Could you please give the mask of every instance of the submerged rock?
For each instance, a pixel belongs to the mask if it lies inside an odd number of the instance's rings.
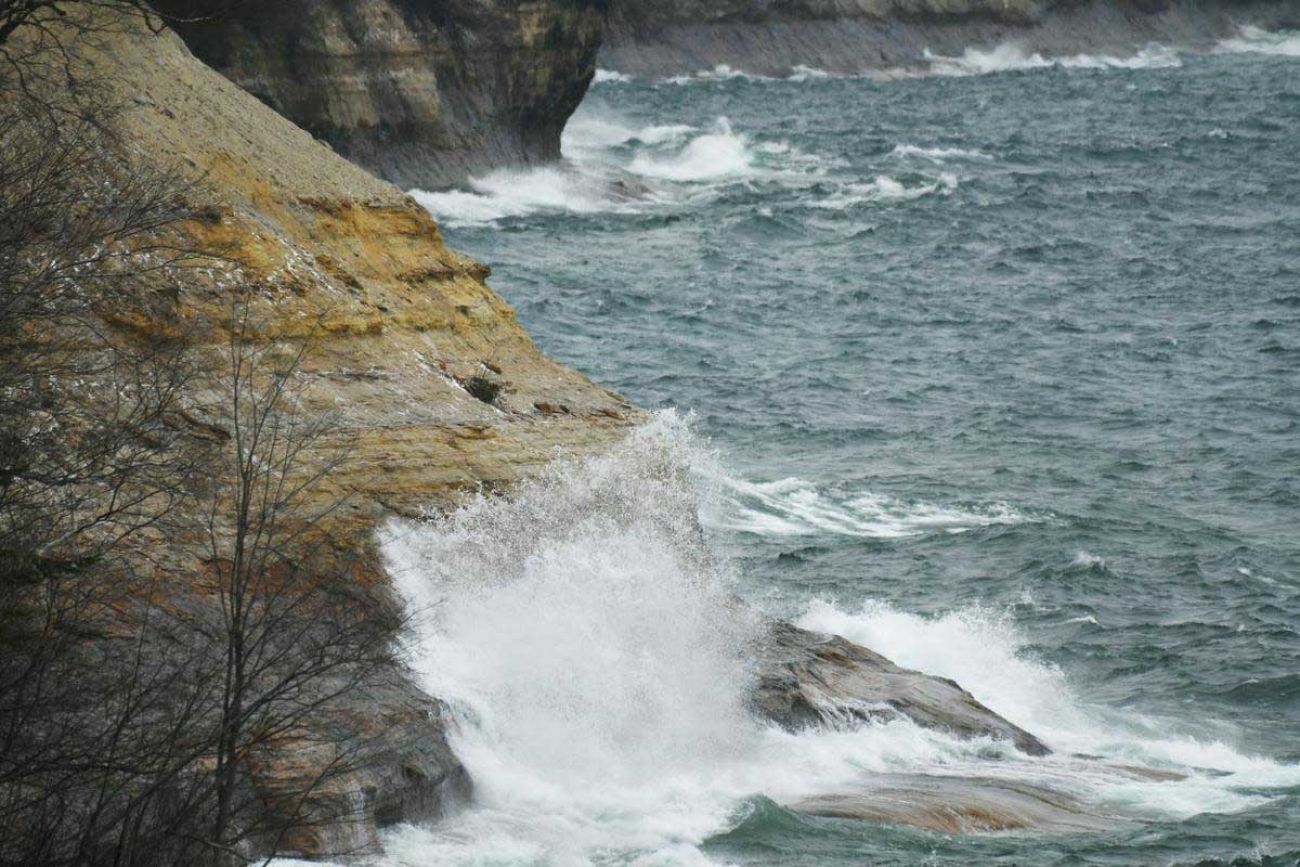
[[[813,797],[788,805],[793,810],[817,816],[908,825],[946,833],[983,833],[1021,831],[1064,833],[1098,832],[1113,827],[1121,820],[1101,815],[1075,797],[1044,786],[1014,780],[900,774],[871,777],[858,792]]]
[[[813,726],[907,718],[924,727],[947,730],[961,737],[989,737],[1012,741],[1019,750],[1036,757],[1051,753],[1050,749],[1037,738],[988,709],[955,682],[902,668],[880,655],[840,637],[807,631],[783,622],[771,622],[769,638],[763,647],[753,704],[757,712],[791,731]]]

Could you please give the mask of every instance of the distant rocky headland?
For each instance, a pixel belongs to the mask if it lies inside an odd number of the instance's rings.
[[[1152,42],[1195,48],[1206,47],[1248,21],[1262,27],[1288,27],[1300,22],[1300,9],[1287,2],[1183,2],[1179,0],[835,0],[721,0],[666,0],[659,2],[613,4],[599,60],[603,66],[636,76],[666,76],[724,65],[755,74],[787,75],[799,65],[839,74],[926,69],[928,55],[959,55],[968,48],[990,48],[1011,41],[1026,50],[1055,56],[1102,52],[1128,56]]]

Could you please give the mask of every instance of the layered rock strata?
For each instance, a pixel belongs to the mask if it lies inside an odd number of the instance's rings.
[[[543,355],[521,327],[509,305],[486,285],[487,267],[447,249],[435,221],[401,190],[372,176],[193,57],[175,34],[109,27],[69,59],[74,80],[96,82],[103,100],[126,107],[118,122],[126,163],[189,179],[178,191],[191,218],[168,229],[167,244],[204,252],[187,267],[142,273],[138,297],[112,299],[101,312],[121,341],[183,336],[198,367],[174,421],[205,441],[229,439],[228,335],[220,325],[237,309],[258,347],[287,357],[303,351],[293,382],[294,410],[305,418],[330,420],[325,436],[300,457],[305,478],[326,470],[305,495],[316,504],[342,503],[314,526],[337,562],[364,585],[383,589],[386,579],[374,536],[376,524],[394,514],[412,515],[460,501],[466,491],[504,488],[560,457],[605,449],[643,416],[621,398]],[[301,744],[290,740],[250,758],[247,786],[272,805],[345,755],[361,758],[352,771],[313,788],[302,809],[308,820],[279,847],[303,855],[364,851],[377,846],[377,828],[400,821],[432,821],[449,803],[469,797],[470,781],[448,745],[445,710],[395,665],[349,695],[329,731]],[[175,607],[200,608],[209,593],[201,515],[194,530],[145,530],[133,537],[141,579],[157,579],[175,596]]]

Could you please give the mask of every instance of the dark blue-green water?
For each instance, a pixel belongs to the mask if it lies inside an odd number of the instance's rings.
[[[711,543],[734,560],[746,594],[771,610],[859,640],[911,666],[955,677],[988,704],[1063,749],[1194,771],[1193,783],[1147,783],[1117,796],[1140,821],[1101,834],[952,836],[885,825],[803,817],[760,798],[747,803],[701,845],[700,858],[738,864],[1295,864],[1300,858],[1300,55],[1300,41],[1256,37],[1234,46],[1260,50],[1196,55],[1160,51],[1123,65],[1096,59],[1046,65],[1013,54],[949,70],[985,73],[882,81],[804,76],[779,81],[718,74],[665,83],[601,78],[566,134],[566,167],[482,178],[473,192],[422,195],[454,246],[493,265],[493,282],[545,350],[646,407],[693,412],[692,430],[720,453],[729,473],[731,505],[708,519]]]

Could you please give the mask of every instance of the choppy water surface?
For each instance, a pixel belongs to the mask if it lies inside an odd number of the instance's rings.
[[[1300,849],[1300,37],[1247,31],[1209,55],[1153,47],[1129,58],[1041,58],[1006,49],[935,60],[935,76],[894,80],[832,79],[807,69],[788,80],[756,80],[725,69],[656,83],[603,75],[566,134],[565,167],[481,178],[472,192],[421,195],[455,245],[494,265],[494,281],[544,348],[646,407],[674,408],[623,455],[546,481],[515,505],[482,504],[435,530],[394,529],[388,549],[410,600],[437,604],[423,636],[427,677],[465,715],[458,745],[479,782],[480,806],[433,829],[405,829],[388,841],[398,863],[1093,864],[1295,863]],[[738,720],[745,673],[720,597],[733,590],[768,610],[861,641],[905,665],[956,678],[995,710],[1043,737],[1061,756],[1037,763],[903,726],[794,738]],[[960,836],[801,816],[780,806],[792,798],[886,770],[1046,778],[1131,821],[1101,834]],[[1092,781],[1068,755],[1081,752],[1191,773],[1186,782]],[[674,520],[681,507],[702,507],[709,533],[704,547]]]

